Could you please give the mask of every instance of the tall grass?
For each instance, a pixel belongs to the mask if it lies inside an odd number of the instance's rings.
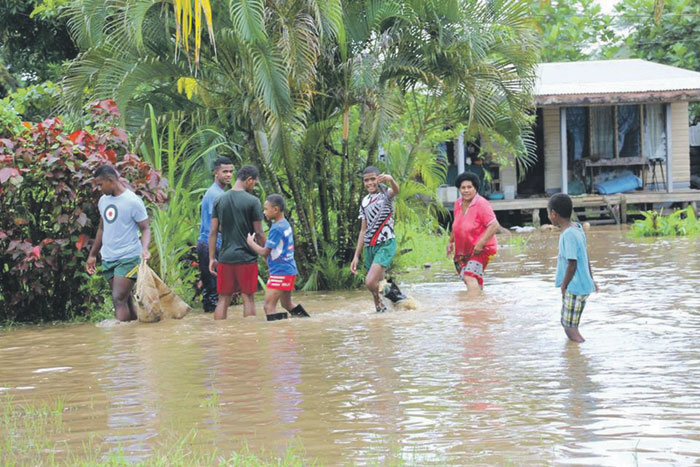
[[[153,207],[152,212],[151,226],[154,254],[150,265],[176,294],[185,299],[189,298],[199,271],[192,264],[196,254],[194,250],[199,231],[201,195],[212,182],[207,162],[216,157],[218,150],[227,148],[227,152],[236,153],[227,143],[223,135],[210,129],[200,130],[187,137],[180,134],[178,122],[170,118],[165,124],[165,128],[159,131],[156,117],[153,108],[148,104],[151,126],[150,141],[142,143],[139,150],[143,158],[160,171],[167,180],[170,190],[167,203],[161,207]]]
[[[330,246],[325,246],[319,256],[302,288],[303,291],[332,290],[351,289],[360,287],[364,279],[364,274],[360,273],[361,265],[358,265],[358,275],[352,274],[349,264],[339,264],[337,248]]]
[[[448,231],[441,227],[434,227],[430,225],[423,226],[414,224],[398,223],[396,227],[396,231],[398,242],[397,253],[392,265],[392,269],[397,270],[402,270],[422,267],[427,264],[433,265],[442,264],[451,264],[451,259],[446,258],[446,249],[450,235]]]
[[[696,235],[700,233],[700,224],[692,207],[688,206],[687,208],[675,210],[672,214],[665,216],[659,211],[648,211],[642,212],[643,219],[635,221],[630,232],[633,237],[683,236]]]

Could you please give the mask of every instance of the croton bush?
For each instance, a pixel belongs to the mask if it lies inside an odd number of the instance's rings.
[[[128,185],[148,203],[161,204],[166,200],[166,183],[154,168],[130,152],[127,134],[118,126],[119,112],[114,101],[108,100],[93,103],[88,107],[87,126],[83,129],[68,133],[59,118],[52,118],[37,124],[24,122],[21,128],[8,136],[0,137],[0,275],[0,321],[30,322],[69,319],[76,316],[85,316],[102,305],[104,298],[85,271],[85,262],[99,223],[97,202],[101,194],[93,181],[92,174],[97,167],[106,163],[113,164]]]

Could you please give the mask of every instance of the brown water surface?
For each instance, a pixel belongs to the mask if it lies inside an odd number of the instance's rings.
[[[625,231],[609,228],[589,231],[591,257],[600,292],[591,296],[580,329],[588,341],[581,345],[568,343],[559,324],[560,295],[553,284],[558,234],[537,232],[525,248],[504,246],[489,266],[483,300],[469,298],[450,268],[434,268],[405,276],[403,289],[421,303],[418,310],[375,314],[366,291],[296,294],[313,318],[264,323],[259,302],[258,319],[243,320],[237,307],[226,322],[213,322],[212,316],[195,312],[183,320],[102,328],[91,325],[28,327],[0,334],[0,397],[10,397],[17,404],[65,398],[64,431],[56,441],[78,452],[87,440],[96,441],[103,454],[120,449],[133,460],[148,458],[164,440],[195,432],[197,446],[225,454],[245,443],[255,452],[282,454],[290,443],[303,446],[306,455],[324,464],[380,464],[399,457],[411,464],[437,463],[626,465],[631,464],[697,464],[700,458],[700,262],[697,239],[630,240]]]

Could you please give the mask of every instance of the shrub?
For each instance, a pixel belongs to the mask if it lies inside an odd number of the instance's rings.
[[[91,128],[66,134],[59,118],[48,119],[8,138],[0,138],[0,236],[0,321],[40,321],[66,319],[87,314],[102,305],[104,295],[96,293],[84,270],[84,264],[98,225],[97,201],[101,193],[92,183],[92,173],[100,164],[113,163],[135,192],[151,203],[162,203],[165,199],[165,183],[153,168],[128,151],[128,140],[125,132],[116,126],[119,114],[114,101],[100,101],[90,105],[88,119]]]
[[[676,210],[671,214],[665,217],[662,213],[651,210],[643,212],[644,219],[636,220],[632,227],[631,235],[635,237],[676,236],[697,235],[700,231],[700,224],[692,207],[689,206],[685,208]]]

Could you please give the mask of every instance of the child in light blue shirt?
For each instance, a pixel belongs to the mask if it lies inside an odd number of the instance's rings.
[[[563,304],[561,314],[561,323],[569,339],[575,342],[584,342],[585,340],[578,330],[581,315],[590,294],[598,289],[593,279],[590,264],[587,253],[587,244],[585,234],[580,224],[571,221],[571,217],[573,208],[571,198],[565,194],[556,194],[550,198],[548,205],[548,215],[552,224],[560,228],[562,232],[560,236],[555,285],[561,289]]]

